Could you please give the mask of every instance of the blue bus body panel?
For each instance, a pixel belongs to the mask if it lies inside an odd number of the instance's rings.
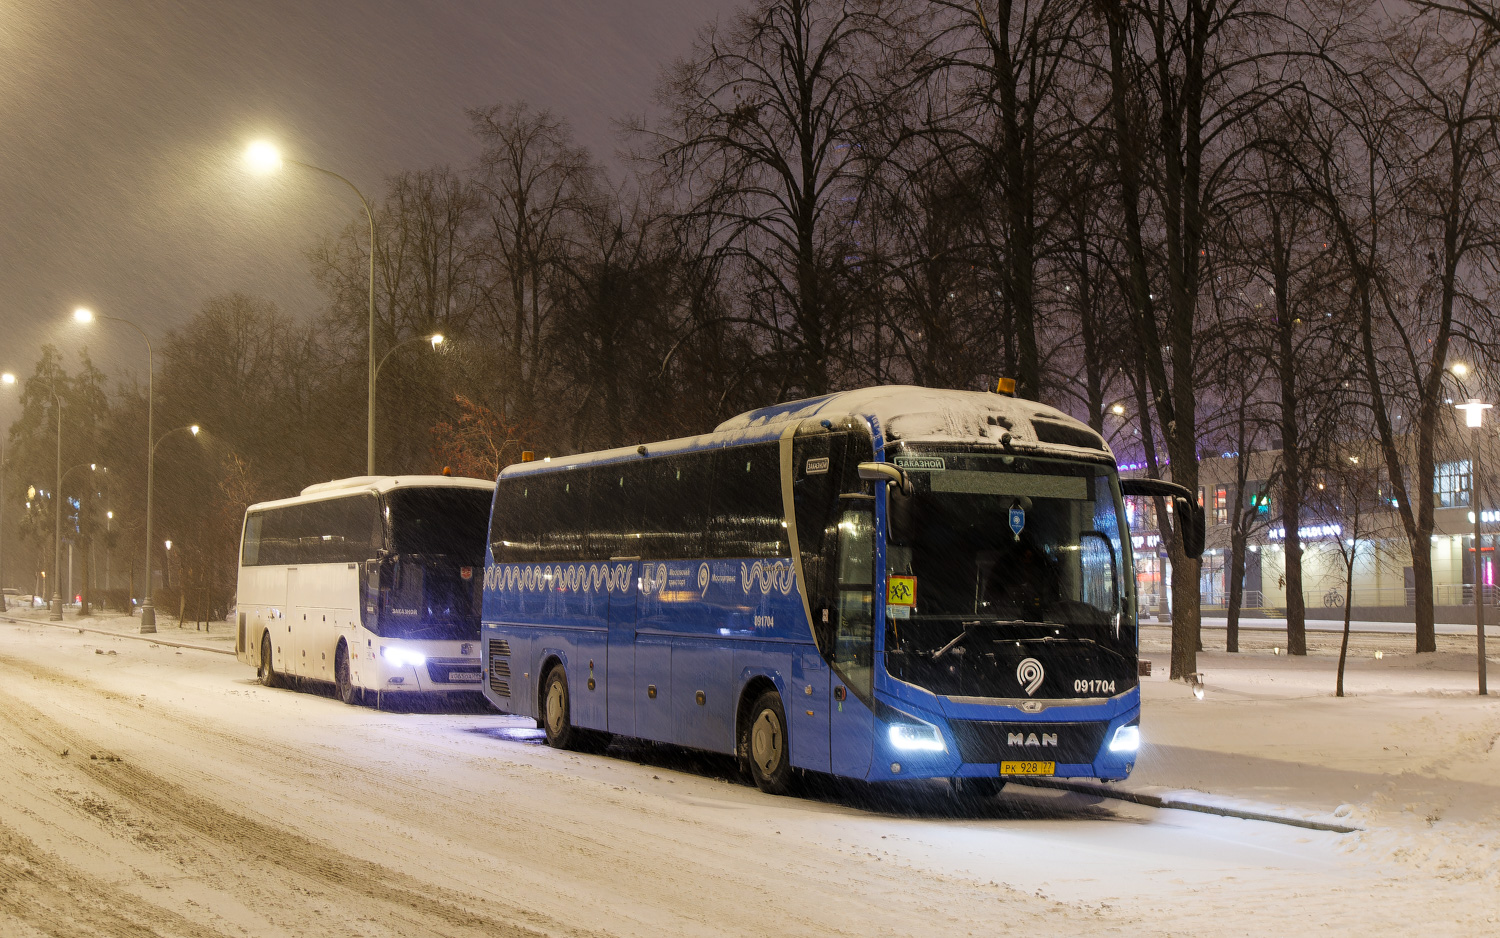
[[[828,770],[828,671],[812,644],[792,563],[786,558],[732,560],[537,564],[490,564],[485,571],[484,615],[486,640],[504,638],[510,646],[511,697],[499,697],[486,684],[486,694],[497,707],[516,714],[538,717],[537,688],[551,660],[567,669],[573,724],[722,753],[734,752],[737,711],[743,689],[754,679],[767,678],[781,693],[788,708],[801,706],[788,714],[794,765]],[[795,675],[803,675],[801,699],[794,701]]]

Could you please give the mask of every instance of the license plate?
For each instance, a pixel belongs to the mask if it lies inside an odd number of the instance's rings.
[[[1049,761],[1001,761],[1000,766],[1000,775],[1035,776],[1051,776],[1055,774],[1055,762]]]
[[[450,671],[448,674],[448,681],[453,683],[462,682],[472,682],[476,683],[481,681],[482,677],[479,672],[469,671]]]

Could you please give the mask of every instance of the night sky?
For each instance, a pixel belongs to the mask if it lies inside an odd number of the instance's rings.
[[[464,108],[523,100],[570,120],[580,141],[616,168],[614,120],[649,109],[661,66],[687,53],[700,26],[739,5],[731,0],[474,0],[466,2],[343,0],[270,0],[175,2],[164,0],[8,0],[0,6],[0,368],[28,374],[44,341],[72,350],[83,344],[112,377],[144,370],[144,346],[125,326],[94,325],[92,336],[70,321],[75,305],[134,319],[156,340],[187,319],[212,295],[235,289],[268,296],[289,313],[311,317],[322,306],[305,254],[318,239],[362,215],[353,195],[334,181],[290,167],[270,179],[248,175],[238,159],[251,138],[272,138],[292,157],[340,171],[375,200],[388,173],[437,165],[463,166],[475,156]],[[0,416],[14,416],[14,403],[0,402]]]

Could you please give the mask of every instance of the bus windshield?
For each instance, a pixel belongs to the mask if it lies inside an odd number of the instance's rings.
[[[386,598],[375,629],[383,637],[447,639],[477,638],[484,550],[492,493],[485,489],[433,487],[398,489],[387,494],[390,555],[384,566],[381,586]]]
[[[887,573],[892,578],[886,630],[887,667],[894,676],[942,694],[985,697],[1054,696],[1024,688],[1015,671],[1026,658],[1055,659],[1065,646],[1089,659],[1086,676],[1133,684],[1135,632],[1124,602],[1124,577],[1128,573],[1122,517],[1112,469],[1092,464],[992,453],[927,452],[897,457],[914,485],[909,497],[892,488]],[[1058,683],[1058,696],[1070,696],[1071,683]]]
[[[433,488],[396,489],[386,496],[389,512],[392,551],[402,554],[443,555],[463,565],[482,565],[492,493],[484,488]]]

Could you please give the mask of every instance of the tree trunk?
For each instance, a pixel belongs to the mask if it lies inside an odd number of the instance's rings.
[[[1247,536],[1241,532],[1233,532],[1231,536],[1229,580],[1229,594],[1227,603],[1226,652],[1239,653],[1239,620],[1243,598],[1243,582],[1246,564],[1245,557]]]

